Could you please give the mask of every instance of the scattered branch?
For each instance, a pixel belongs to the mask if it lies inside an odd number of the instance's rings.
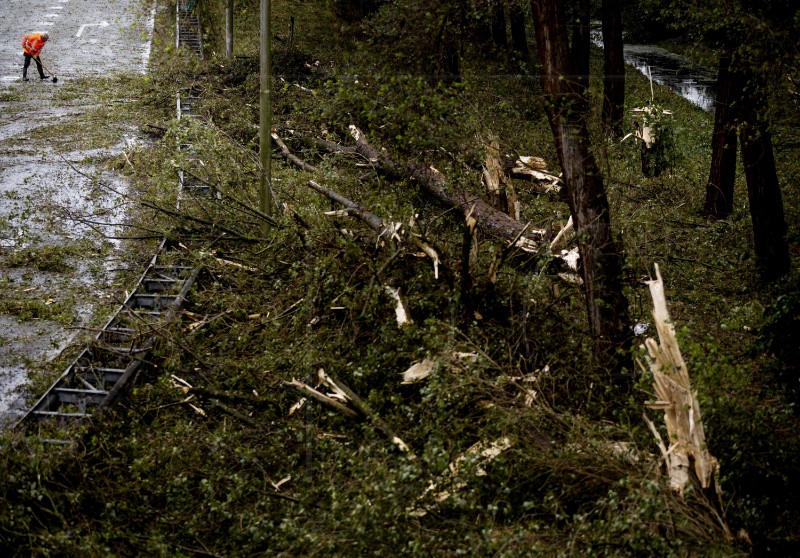
[[[365,209],[343,196],[334,191],[320,185],[314,181],[310,181],[306,184],[311,188],[332,200],[345,206],[345,210],[346,214],[356,216],[378,233],[381,236],[385,236],[388,230],[382,219],[375,214]]]
[[[318,173],[319,171],[316,167],[304,161],[292,153],[291,152],[283,141],[276,133],[272,133],[271,136],[280,149],[283,156],[290,161],[303,170],[314,173]]]

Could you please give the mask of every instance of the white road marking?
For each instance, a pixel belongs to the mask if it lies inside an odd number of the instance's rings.
[[[65,7],[61,6],[52,6],[46,9],[53,10],[61,10]]]
[[[155,19],[157,4],[155,2],[146,25],[148,31],[147,35],[148,37],[145,45],[145,49],[142,56],[143,60],[142,69],[142,74],[147,74],[149,67],[149,62],[150,58]]]
[[[105,27],[109,26],[109,23],[107,21],[103,21],[99,23],[89,24],[83,24],[80,28],[76,35],[76,37],[81,37],[86,27],[94,26]]]
[[[47,14],[43,16],[46,18],[55,18],[62,17],[58,14]]]
[[[52,22],[40,22],[36,25],[43,26],[52,26],[56,23]]]

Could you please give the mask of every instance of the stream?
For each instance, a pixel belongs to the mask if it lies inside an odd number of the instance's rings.
[[[696,65],[681,55],[675,54],[655,45],[625,44],[623,48],[625,62],[646,76],[651,75],[654,82],[665,86],[702,109],[709,112],[714,111],[716,72]],[[601,27],[594,25],[591,32],[592,41],[596,46],[603,48]]]

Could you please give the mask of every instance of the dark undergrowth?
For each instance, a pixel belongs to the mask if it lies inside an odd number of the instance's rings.
[[[658,88],[655,100],[675,111],[672,172],[644,180],[635,146],[594,137],[612,205],[612,222],[624,245],[626,291],[636,323],[651,323],[647,280],[655,262],[662,267],[670,307],[701,404],[710,450],[720,461],[723,498],[735,540],[727,541],[711,506],[692,488],[681,499],[669,490],[654,439],[642,421],[643,402],[653,397],[647,377],[623,394],[592,368],[582,289],[562,278],[550,255],[513,253],[491,274],[505,245],[481,233],[469,289],[462,288],[462,223],[457,213],[432,201],[415,183],[388,180],[353,152],[326,152],[316,138],[352,145],[346,126],[354,124],[399,159],[433,165],[447,176],[449,185],[481,195],[481,165],[489,136],[499,138],[502,152],[541,156],[556,167],[550,130],[540,106],[537,81],[512,74],[503,61],[467,58],[461,84],[446,88],[410,73],[382,71],[386,62],[346,32],[317,3],[287,2],[275,7],[276,29],[284,40],[290,16],[295,16],[295,35],[275,45],[274,128],[296,154],[319,169],[311,173],[273,156],[273,185],[278,207],[265,239],[258,207],[258,64],[253,40],[240,39],[233,61],[216,56],[203,63],[171,51],[171,10],[160,12],[154,68],[148,77],[110,79],[130,102],[117,108],[117,118],[135,122],[148,141],[108,164],[131,178],[141,204],[128,229],[132,236],[155,232],[184,243],[183,260],[204,264],[204,271],[178,321],[162,332],[157,351],[121,403],[75,435],[78,444],[56,448],[21,432],[5,432],[0,445],[0,548],[14,556],[725,556],[793,553],[799,542],[796,464],[800,458],[797,409],[797,163],[794,151],[777,146],[794,264],[790,278],[767,286],[757,280],[743,182],[733,217],[713,224],[699,218],[708,166],[712,117]],[[316,387],[320,370],[352,389],[367,412],[352,418],[287,386],[294,379]],[[306,186],[312,179],[401,227],[395,240],[381,239],[359,219],[327,214],[342,208]],[[521,219],[535,228],[562,227],[569,212],[557,195],[538,195],[520,181]],[[172,214],[178,168],[219,190],[219,200],[189,200]],[[175,94],[189,90],[198,95],[199,118],[188,125],[174,120]],[[255,1],[239,2],[237,37],[255,37]],[[642,106],[650,96],[650,85],[632,72],[628,76],[628,107]],[[418,383],[402,383],[402,372],[423,360],[432,363],[431,374]],[[220,52],[220,26],[207,25],[207,53]],[[397,289],[412,322],[398,325],[395,300],[387,288]],[[413,234],[435,249],[441,260],[437,268],[413,241]],[[221,13],[222,1],[200,4],[207,21]],[[142,261],[154,241],[130,242]],[[191,159],[175,147],[188,138],[196,149]]]

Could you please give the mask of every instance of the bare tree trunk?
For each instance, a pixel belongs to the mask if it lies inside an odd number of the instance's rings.
[[[623,294],[621,280],[621,254],[612,236],[608,203],[602,177],[589,147],[589,136],[585,117],[589,108],[586,98],[576,92],[570,83],[560,78],[571,73],[566,30],[557,0],[533,0],[533,6],[537,45],[541,65],[543,86],[550,121],[561,164],[571,212],[579,240],[589,326],[593,337],[595,358],[600,366],[615,373],[630,365],[631,337],[628,326],[628,304]]]
[[[503,50],[507,47],[508,41],[506,26],[506,18],[504,0],[489,0],[490,6],[490,17],[493,40],[496,46]]]
[[[720,56],[715,105],[715,119],[712,140],[712,159],[703,212],[708,217],[714,219],[726,219],[733,211],[737,145],[736,128],[736,100],[741,97],[740,78],[731,72],[732,55],[729,50],[723,49]]]
[[[520,0],[510,0],[509,7],[509,15],[512,43],[512,47],[515,53],[520,59],[523,64],[530,65],[530,55],[525,24],[525,14]]]
[[[461,81],[460,64],[460,54],[459,35],[456,24],[452,22],[456,20],[457,12],[449,12],[444,15],[435,41],[434,50],[438,58],[435,60],[436,68],[436,80],[448,86]]]
[[[760,83],[752,75],[747,78],[748,94],[742,97],[740,137],[743,163],[746,177],[750,210],[753,227],[754,242],[758,267],[764,280],[774,280],[786,274],[790,266],[790,261],[786,237],[787,231],[781,192],[777,176],[771,136],[764,116],[766,112],[766,100]]]
[[[570,55],[571,66],[577,88],[573,91],[581,96],[589,83],[589,69],[591,43],[590,30],[590,0],[577,0],[576,5],[577,15],[573,28]]]
[[[602,0],[602,30],[604,49],[604,99],[602,113],[602,120],[605,128],[618,137],[622,136],[623,130],[625,83],[625,67],[623,49],[621,0]]]
[[[233,56],[234,44],[234,0],[226,0],[226,58],[230,58]]]

